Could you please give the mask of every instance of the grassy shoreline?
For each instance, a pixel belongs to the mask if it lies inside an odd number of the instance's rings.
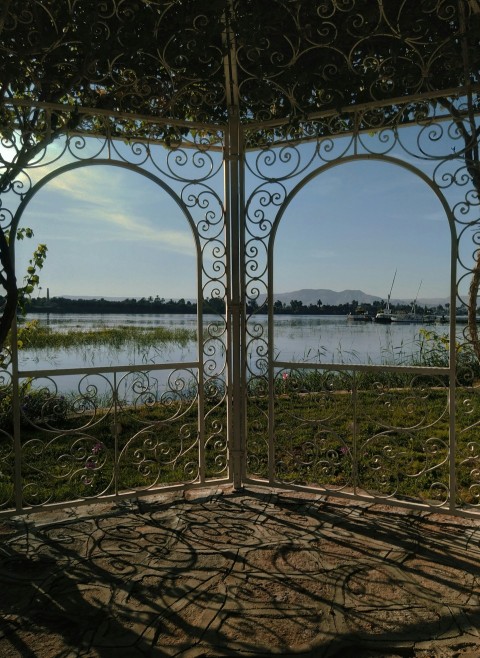
[[[268,438],[273,433],[275,477],[284,483],[340,489],[356,486],[383,496],[407,496],[420,500],[435,500],[437,504],[448,498],[450,471],[450,391],[448,377],[404,372],[373,372],[322,371],[321,363],[317,368],[277,369],[270,399],[266,375],[254,376],[249,380],[247,394],[246,445],[249,473],[265,479],[270,472]],[[227,463],[228,405],[222,380],[209,381],[201,396],[196,382],[171,383],[164,391],[143,380],[132,382],[128,391],[136,393],[132,400],[112,390],[110,400],[103,399],[93,384],[82,392],[61,394],[48,388],[35,388],[35,381],[24,381],[20,393],[23,494],[27,505],[100,496],[115,490],[129,491],[197,480],[201,468],[208,479],[224,475]],[[457,498],[462,504],[477,505],[480,501],[480,459],[477,415],[473,413],[480,402],[480,366],[470,348],[458,345],[457,382],[455,411]],[[21,337],[24,349],[102,345],[121,346],[127,343],[145,345],[196,340],[195,331],[157,327],[102,327],[96,330],[58,332],[34,325],[22,328]],[[15,456],[12,447],[12,386],[8,382],[0,390],[0,430],[5,440],[0,445],[0,505],[13,498]],[[444,336],[425,331],[421,348],[421,365],[447,366],[450,346]],[[199,453],[204,453],[205,463],[200,466]]]
[[[161,344],[172,343],[183,347],[189,343],[197,340],[197,334],[195,330],[179,328],[127,326],[103,327],[85,330],[79,329],[70,329],[64,332],[53,330],[34,321],[22,327],[19,333],[19,349],[33,349],[72,348],[88,346],[102,346],[118,348],[128,344],[134,344],[139,347],[148,347]]]
[[[420,389],[406,387],[393,390],[358,389],[355,393],[317,387],[316,391],[278,391],[274,398],[273,426],[275,450],[274,470],[277,478],[285,483],[341,489],[356,486],[385,496],[407,496],[420,500],[443,500],[449,485],[449,435],[448,388]],[[110,408],[97,406],[95,398],[85,398],[81,407],[67,397],[28,392],[22,399],[22,475],[26,502],[35,504],[85,497],[95,497],[111,491],[115,477],[120,491],[192,481],[198,477],[200,438],[198,431],[199,400],[194,392],[146,404],[119,404],[114,416]],[[472,450],[472,443],[476,443],[476,430],[459,394],[457,402],[457,499],[464,504],[478,504],[477,452]],[[205,434],[203,438],[206,477],[219,476],[226,464],[226,404],[221,398],[204,400]],[[249,400],[247,452],[251,474],[264,478],[268,476],[268,400],[253,395]],[[13,452],[0,458],[0,499],[9,499],[13,494]]]

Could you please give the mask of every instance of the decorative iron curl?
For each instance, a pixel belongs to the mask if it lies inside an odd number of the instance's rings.
[[[266,284],[263,279],[267,273],[268,246],[264,242],[257,238],[253,238],[248,240],[245,246],[245,255],[246,259],[245,266],[246,273],[250,277],[247,284],[247,293],[250,300],[257,299],[259,296],[253,297],[260,286],[266,291]]]
[[[449,450],[448,441],[432,436],[419,446],[419,438],[409,432],[396,433],[388,431],[377,434],[369,438],[358,447],[359,479],[359,486],[370,494],[391,498],[411,491],[411,487],[417,487],[416,483],[421,482],[424,489],[426,485],[429,491],[446,494],[434,499],[427,499],[423,493],[422,497],[430,506],[442,506],[448,501],[448,464]],[[430,483],[430,479],[442,474],[445,481],[435,480]]]
[[[103,443],[93,436],[81,433],[77,434],[64,433],[57,435],[46,442],[40,439],[31,439],[22,446],[25,468],[24,485],[24,495],[26,504],[37,505],[42,505],[54,500],[58,493],[54,483],[58,481],[70,484],[70,496],[85,497],[89,498],[104,495],[110,488],[113,476],[113,471],[110,452]],[[38,468],[37,464],[53,462],[48,470]],[[66,441],[68,452],[63,448]],[[97,482],[98,486],[94,487]]]
[[[318,139],[317,148],[317,157],[322,162],[333,162],[347,153],[350,149],[353,143],[353,137],[344,139],[334,139],[330,137],[322,137]],[[328,123],[327,134],[332,134],[334,135],[342,131],[331,124],[342,123],[342,118],[336,117]]]
[[[225,292],[226,285],[225,276],[227,269],[225,246],[218,240],[211,239],[206,243],[202,249],[202,255],[203,259],[202,266],[202,271],[207,279],[203,284],[204,294],[210,287],[210,294],[203,298],[211,297],[222,298]],[[218,286],[212,290],[212,286]]]
[[[376,141],[372,146],[372,141],[370,136],[366,140],[364,135],[360,134],[358,138],[358,142],[361,143],[363,148],[370,153],[374,153],[380,155],[386,155],[392,152],[398,143],[398,135],[394,128],[389,127],[380,129],[376,135]],[[374,147],[378,146],[378,148]]]

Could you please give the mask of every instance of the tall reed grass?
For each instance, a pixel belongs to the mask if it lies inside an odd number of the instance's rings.
[[[179,328],[127,326],[103,327],[88,330],[70,329],[66,331],[55,331],[48,327],[40,325],[34,322],[22,328],[19,344],[20,349],[77,348],[87,346],[104,346],[114,348],[120,348],[129,344],[133,344],[138,347],[149,347],[161,344],[172,343],[182,347],[186,346],[189,342],[196,341],[197,337],[195,330]]]

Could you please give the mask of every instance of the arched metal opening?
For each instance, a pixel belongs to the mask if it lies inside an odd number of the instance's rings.
[[[180,179],[179,193],[158,173],[131,162],[95,157],[58,165],[38,180],[21,199],[12,221],[12,232],[17,230],[26,211],[32,207],[40,190],[46,190],[50,182],[66,173],[94,166],[118,167],[146,178],[170,197],[189,227],[195,256],[196,292],[196,312],[191,321],[195,338],[188,358],[174,359],[157,354],[136,365],[127,360],[99,365],[31,367],[19,364],[19,345],[31,329],[13,327],[11,348],[2,391],[12,408],[3,410],[1,431],[4,441],[2,502],[7,508],[15,502],[17,510],[39,508],[45,505],[61,505],[68,500],[128,496],[176,487],[228,481],[230,469],[227,447],[227,370],[226,355],[227,331],[224,318],[210,304],[228,287],[223,210],[213,186],[207,191],[204,185]],[[173,180],[173,167],[167,168]],[[135,265],[126,261],[125,268]]]
[[[455,314],[458,300],[466,301],[465,290],[460,290],[466,267],[459,255],[459,237],[466,231],[459,215],[457,163],[434,154],[430,163],[420,148],[415,155],[411,147],[400,154],[402,135],[400,131],[385,138],[388,146],[380,146],[382,139],[354,136],[332,156],[330,150],[323,153],[321,141],[306,147],[294,143],[283,145],[275,151],[250,157],[249,169],[256,183],[246,205],[247,253],[258,255],[259,265],[246,270],[246,299],[258,302],[247,319],[248,347],[246,361],[248,398],[245,471],[247,482],[267,482],[271,486],[300,489],[393,502],[399,505],[441,508],[455,513],[475,503],[477,482],[475,467],[476,459],[471,439],[472,428],[461,410],[476,397],[474,357],[467,330],[459,337]],[[443,210],[450,237],[449,270],[450,322],[447,339],[433,329],[425,334],[437,359],[410,365],[339,364],[319,358],[317,363],[283,359],[276,354],[274,336],[274,254],[276,234],[291,202],[307,184],[323,173],[345,164],[362,161],[377,161],[403,168],[421,180]],[[284,174],[276,180],[269,173],[275,161],[283,159]],[[445,138],[448,131],[437,125],[432,131],[438,130]],[[403,417],[398,413],[400,408],[410,411]],[[435,249],[434,239],[424,249]]]
[[[459,197],[458,161],[448,154],[404,147],[401,130],[365,136],[362,132],[336,140],[318,139],[302,144],[288,141],[265,150],[245,150],[242,136],[234,143],[243,150],[240,158],[230,158],[208,145],[163,152],[161,164],[150,153],[122,147],[121,157],[104,157],[103,152],[56,167],[21,196],[13,218],[16,227],[26,207],[53,176],[88,165],[113,165],[141,174],[172,196],[188,221],[197,251],[197,292],[199,299],[215,298],[226,303],[226,315],[211,323],[204,322],[200,310],[197,328],[201,348],[194,363],[156,364],[154,369],[172,373],[163,398],[150,385],[144,367],[133,368],[132,385],[144,407],[154,409],[168,400],[171,415],[151,416],[125,439],[120,415],[130,413],[134,404],[118,395],[118,381],[125,387],[124,365],[112,367],[111,401],[100,409],[101,421],[97,423],[94,396],[86,378],[81,398],[91,421],[73,427],[74,412],[66,411],[64,403],[55,406],[58,391],[44,387],[44,409],[33,425],[50,437],[61,437],[63,444],[53,461],[76,464],[65,477],[80,480],[79,499],[139,495],[165,488],[199,486],[214,482],[259,483],[290,488],[294,487],[459,513],[474,509],[476,484],[471,435],[476,425],[454,415],[459,398],[472,401],[476,395],[474,368],[459,381],[457,365],[458,341],[454,340],[457,287],[471,267],[459,254],[459,244],[472,222],[462,222]],[[273,352],[273,257],[276,233],[290,203],[311,180],[337,166],[363,160],[376,160],[405,169],[422,180],[438,200],[447,217],[451,234],[451,316],[448,364],[422,367],[339,366],[333,363],[307,364],[277,361]],[[11,464],[17,512],[57,503],[54,496],[38,499],[33,482],[24,482],[22,469],[31,457],[25,457],[24,443],[46,454],[56,441],[21,438],[25,423],[22,414],[22,383],[39,374],[29,370],[19,370],[14,360],[10,367],[15,393],[13,433],[3,431],[12,448],[3,461]],[[307,449],[292,446],[292,437],[302,424],[298,409],[281,410],[286,401],[308,407],[308,425],[313,436],[303,442]],[[380,419],[386,407],[411,407],[417,420],[399,426]],[[175,482],[158,475],[165,460],[176,468],[184,455],[195,453],[197,461],[184,458],[184,478],[177,472]],[[90,432],[90,424],[100,427],[107,420],[113,428],[112,457],[107,458],[106,442]],[[122,487],[122,472],[125,463],[144,481]],[[167,426],[175,426],[175,449],[167,448],[160,437]],[[341,424],[332,413],[316,417],[318,409],[341,404]],[[92,488],[92,475],[108,470],[110,474],[98,489]],[[419,421],[420,409],[430,404],[427,389],[435,391],[432,410]],[[445,144],[450,144],[448,130],[431,120],[428,129],[441,131]],[[5,511],[12,502],[12,488],[6,488]],[[90,452],[101,443],[105,461]],[[416,140],[422,139],[427,127],[418,123]],[[173,373],[175,369],[189,371],[190,381]],[[368,426],[369,439],[359,439],[361,428]],[[458,494],[456,481],[461,471],[463,490]],[[51,491],[59,477],[51,470]],[[463,433],[461,450],[456,446],[458,433]],[[424,437],[441,425],[439,435]],[[404,483],[428,483],[412,489]],[[370,405],[366,418],[357,411],[366,408]],[[266,323],[259,318],[265,311]]]

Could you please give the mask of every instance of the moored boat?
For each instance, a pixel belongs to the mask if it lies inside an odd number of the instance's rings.
[[[390,291],[388,295],[386,305],[384,309],[376,314],[374,320],[376,323],[389,324],[392,322],[392,312],[390,307],[390,303],[391,295],[393,288],[397,271],[395,269],[395,272],[392,283]]]
[[[375,317],[375,322],[378,323],[388,324],[392,322],[392,313],[387,301],[387,303],[386,307],[383,310],[378,312]]]
[[[395,323],[424,324],[430,324],[435,322],[435,317],[431,315],[424,313],[418,313],[416,309],[416,305],[419,292],[423,281],[421,281],[417,291],[417,294],[414,301],[412,303],[411,312],[399,313],[392,316],[391,320]]]
[[[366,322],[370,322],[373,318],[368,314],[366,310],[361,307],[358,307],[355,313],[349,313],[347,316],[347,321]]]

